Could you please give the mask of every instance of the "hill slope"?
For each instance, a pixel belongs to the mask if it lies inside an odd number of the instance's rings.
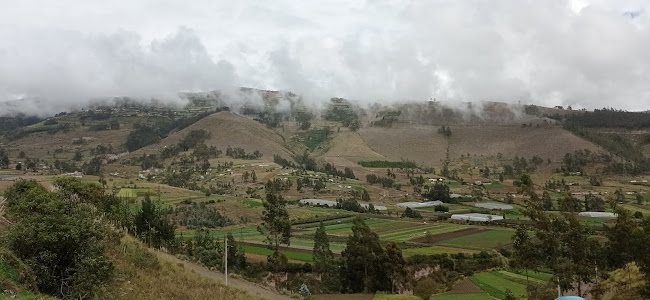
[[[456,159],[463,155],[494,155],[501,153],[508,158],[516,155],[529,158],[536,155],[544,159],[550,159],[554,162],[560,161],[566,153],[581,149],[588,149],[596,151],[603,149],[559,127],[525,127],[510,125],[499,126],[479,125],[451,126],[452,134],[449,140],[437,132],[437,127],[431,126],[405,124],[396,128],[381,128],[373,127],[360,129],[360,134],[367,145],[379,153],[393,160],[407,159],[433,166],[439,166],[445,158],[448,142],[450,143],[449,150],[452,159]]]
[[[247,152],[252,152],[258,150],[263,154],[265,159],[272,159],[274,154],[279,154],[285,157],[291,157],[292,151],[288,149],[283,136],[260,123],[250,119],[228,112],[219,112],[204,118],[182,130],[174,133],[164,139],[159,143],[145,147],[144,150],[149,151],[178,143],[184,137],[192,130],[204,129],[211,133],[211,138],[204,143],[209,146],[215,146],[220,150],[225,151],[227,146],[243,148]]]

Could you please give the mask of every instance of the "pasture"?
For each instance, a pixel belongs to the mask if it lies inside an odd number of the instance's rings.
[[[459,248],[478,250],[487,250],[506,246],[511,244],[511,239],[514,231],[506,229],[492,229],[494,230],[485,231],[473,234],[450,239],[436,243],[435,245]]]
[[[471,281],[485,291],[491,296],[503,300],[506,294],[506,290],[510,290],[515,297],[522,298],[526,296],[526,285],[512,280],[512,278],[505,274],[498,271],[489,271],[491,272],[486,272],[474,274],[470,278]]]

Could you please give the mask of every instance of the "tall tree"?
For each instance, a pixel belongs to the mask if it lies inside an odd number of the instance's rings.
[[[408,272],[406,268],[406,263],[402,255],[402,252],[400,248],[396,243],[391,241],[385,246],[385,250],[383,258],[383,269],[391,285],[391,292],[395,294],[395,289],[401,289],[405,287],[408,282]]]
[[[144,199],[141,204],[141,208],[135,217],[134,224],[136,235],[145,241],[149,246],[157,248],[164,246],[172,246],[175,239],[175,227],[165,216],[158,206],[151,199],[149,194],[146,194]]]
[[[358,216],[353,219],[352,234],[348,238],[345,249],[341,254],[343,261],[342,275],[346,284],[346,290],[352,292],[362,292],[366,293],[376,291],[379,287],[384,286],[387,280],[383,269],[381,265],[383,253],[383,249],[379,243],[379,238],[377,234],[371,230],[364,221],[362,217]]]
[[[529,282],[528,270],[536,270],[539,264],[539,253],[536,247],[529,236],[528,231],[525,227],[522,226],[517,229],[513,238],[513,249],[514,263],[515,267],[522,268],[525,270],[526,275],[526,279],[527,285]]]
[[[314,240],[313,254],[313,258],[315,265],[315,269],[318,273],[322,274],[326,272],[332,268],[334,261],[334,255],[330,248],[329,239],[326,233],[325,227],[322,221],[321,221],[318,228],[315,233]]]
[[[258,229],[261,233],[266,235],[266,242],[268,246],[274,252],[268,257],[269,263],[275,263],[277,267],[286,264],[287,259],[279,250],[281,244],[288,245],[290,244],[291,231],[291,224],[286,206],[286,200],[280,195],[273,193],[266,193],[266,199],[263,203],[264,210],[262,218],[263,222],[263,228],[258,226]]]

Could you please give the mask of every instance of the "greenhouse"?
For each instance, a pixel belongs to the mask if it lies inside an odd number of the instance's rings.
[[[479,207],[494,210],[506,210],[513,209],[513,206],[505,204],[497,203],[477,203],[476,202],[475,207]]]
[[[317,199],[303,199],[299,201],[302,204],[313,205],[317,205],[334,207],[338,204],[337,203],[336,201],[325,200]]]
[[[387,207],[385,206],[374,206],[374,209],[377,210],[382,211],[387,210]],[[360,205],[366,209],[368,209],[369,205],[370,204],[362,204]]]
[[[617,216],[617,214],[610,212],[592,212],[589,211],[585,212],[581,212],[580,211],[579,216],[588,217],[609,218],[616,218]]]
[[[497,215],[482,214],[476,213],[471,213],[467,214],[453,214],[450,219],[457,220],[464,220],[482,222],[488,222],[497,220],[501,220],[505,219],[501,216]]]
[[[417,208],[430,207],[439,205],[443,204],[443,202],[436,200],[437,201],[419,202],[405,202],[396,204],[396,206],[406,208]]]

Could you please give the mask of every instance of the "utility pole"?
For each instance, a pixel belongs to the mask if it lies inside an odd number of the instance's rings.
[[[224,258],[225,264],[225,285],[228,286],[228,240],[226,235],[225,240],[225,260]]]

